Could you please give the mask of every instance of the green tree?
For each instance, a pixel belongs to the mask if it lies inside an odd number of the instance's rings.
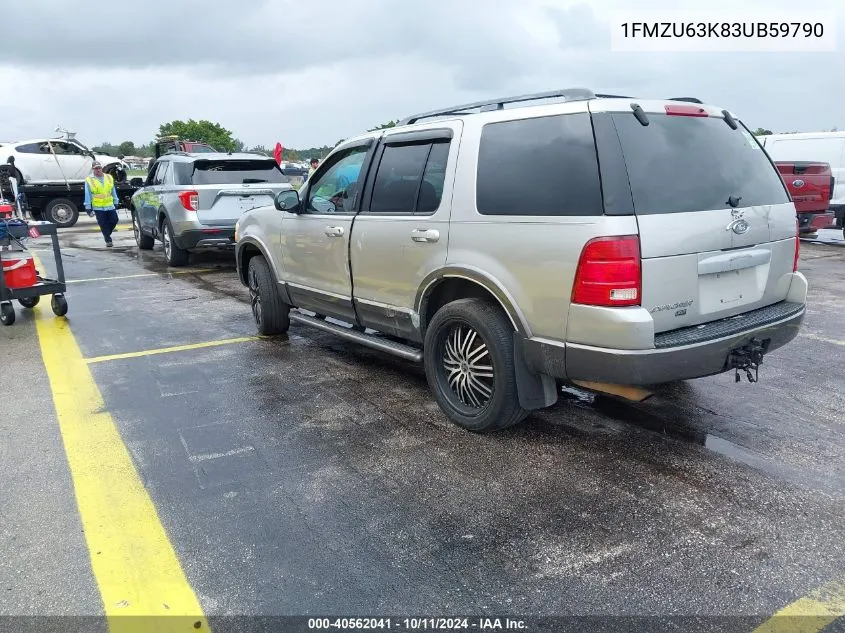
[[[233,133],[217,123],[205,120],[196,121],[190,118],[188,121],[176,120],[159,126],[159,136],[175,135],[182,139],[202,142],[222,151],[236,151],[239,141],[233,137]]]
[[[130,155],[136,155],[136,149],[133,141],[123,141],[118,147],[118,153],[125,156]]]
[[[753,134],[756,136],[770,135],[774,133],[770,130],[758,127]]]
[[[398,120],[394,121],[392,120],[388,122],[381,124],[367,131],[375,131],[395,127],[399,122]]]

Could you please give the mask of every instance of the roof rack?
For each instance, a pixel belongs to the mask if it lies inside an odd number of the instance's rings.
[[[487,100],[460,105],[413,115],[402,120],[396,125],[405,125],[412,124],[420,120],[442,116],[470,114],[469,110],[477,110],[479,113],[504,109],[505,104],[519,103],[547,99],[563,99],[567,101],[575,101],[599,98],[617,98],[632,99],[636,97],[607,94],[598,94],[588,89],[578,88],[569,88],[560,90]],[[674,97],[667,100],[688,102],[702,104],[703,102],[693,97]]]
[[[592,99],[597,96],[589,89],[573,88],[554,91],[493,99],[470,103],[413,115],[401,121],[397,125],[406,125],[414,123],[422,119],[451,115],[470,114],[467,110],[476,110],[483,112],[504,109],[505,104],[525,102],[545,99],[562,98],[568,101],[572,101]]]

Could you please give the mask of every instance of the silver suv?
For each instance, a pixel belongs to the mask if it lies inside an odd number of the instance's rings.
[[[152,249],[156,239],[161,239],[168,264],[180,267],[188,262],[189,253],[214,249],[234,249],[234,225],[242,213],[256,207],[271,204],[279,192],[293,189],[289,181],[272,158],[246,153],[196,153],[174,152],[158,158],[150,167],[145,185],[132,196],[130,209],[136,243],[141,250]]]
[[[599,95],[575,89],[457,106],[410,117],[396,127],[359,136],[337,146],[300,191],[282,192],[273,205],[245,213],[238,223],[236,257],[240,279],[250,290],[254,319],[261,334],[284,332],[292,321],[320,328],[377,349],[422,363],[437,402],[452,421],[471,431],[492,431],[517,423],[530,411],[556,403],[559,380],[575,381],[600,391],[625,393],[619,386],[645,386],[732,371],[753,380],[764,355],[794,339],[804,316],[808,282],[798,270],[797,212],[774,165],[745,125],[730,112],[689,99],[651,100]]]

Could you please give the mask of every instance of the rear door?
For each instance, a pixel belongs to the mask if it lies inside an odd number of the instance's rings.
[[[216,226],[233,226],[243,213],[256,207],[272,205],[276,194],[283,189],[290,188],[289,180],[283,174],[274,160],[257,157],[253,159],[234,158],[220,159],[200,159],[184,164],[184,168],[188,173],[183,174],[184,185],[190,184],[198,195],[197,217],[201,223]]]
[[[416,336],[412,319],[417,291],[429,274],[442,268],[447,258],[452,187],[462,124],[458,121],[445,123],[417,131],[386,134],[375,156],[364,193],[361,211],[355,218],[350,246],[350,261],[353,274],[355,307],[359,316],[367,326],[385,333],[412,339]]]
[[[777,170],[755,138],[741,125],[733,130],[718,110],[699,108],[708,116],[697,116],[699,107],[661,102],[641,103],[649,122],[644,126],[625,102],[627,111],[610,114],[618,135],[639,228],[642,259],[643,306],[652,313],[656,333],[735,315],[785,299],[792,274],[796,236],[796,212]]]

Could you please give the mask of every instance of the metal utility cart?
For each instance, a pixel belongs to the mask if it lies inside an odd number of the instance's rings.
[[[52,295],[51,306],[56,316],[63,316],[67,313],[68,305],[65,297],[66,285],[56,225],[49,222],[24,221],[19,204],[16,199],[17,193],[16,186],[10,184],[5,170],[0,170],[0,201],[10,198],[14,201],[12,205],[4,205],[6,209],[13,205],[16,212],[5,214],[0,219],[0,275],[0,322],[4,325],[13,325],[16,316],[12,301],[16,300],[25,308],[32,308],[39,303],[41,296]],[[46,278],[37,271],[28,278],[34,283],[17,284],[10,288],[6,281],[7,270],[3,261],[5,256],[14,255],[19,262],[29,260],[24,242],[27,237],[35,237],[41,235],[51,235],[57,279]],[[9,271],[12,275],[14,267],[10,266]]]

